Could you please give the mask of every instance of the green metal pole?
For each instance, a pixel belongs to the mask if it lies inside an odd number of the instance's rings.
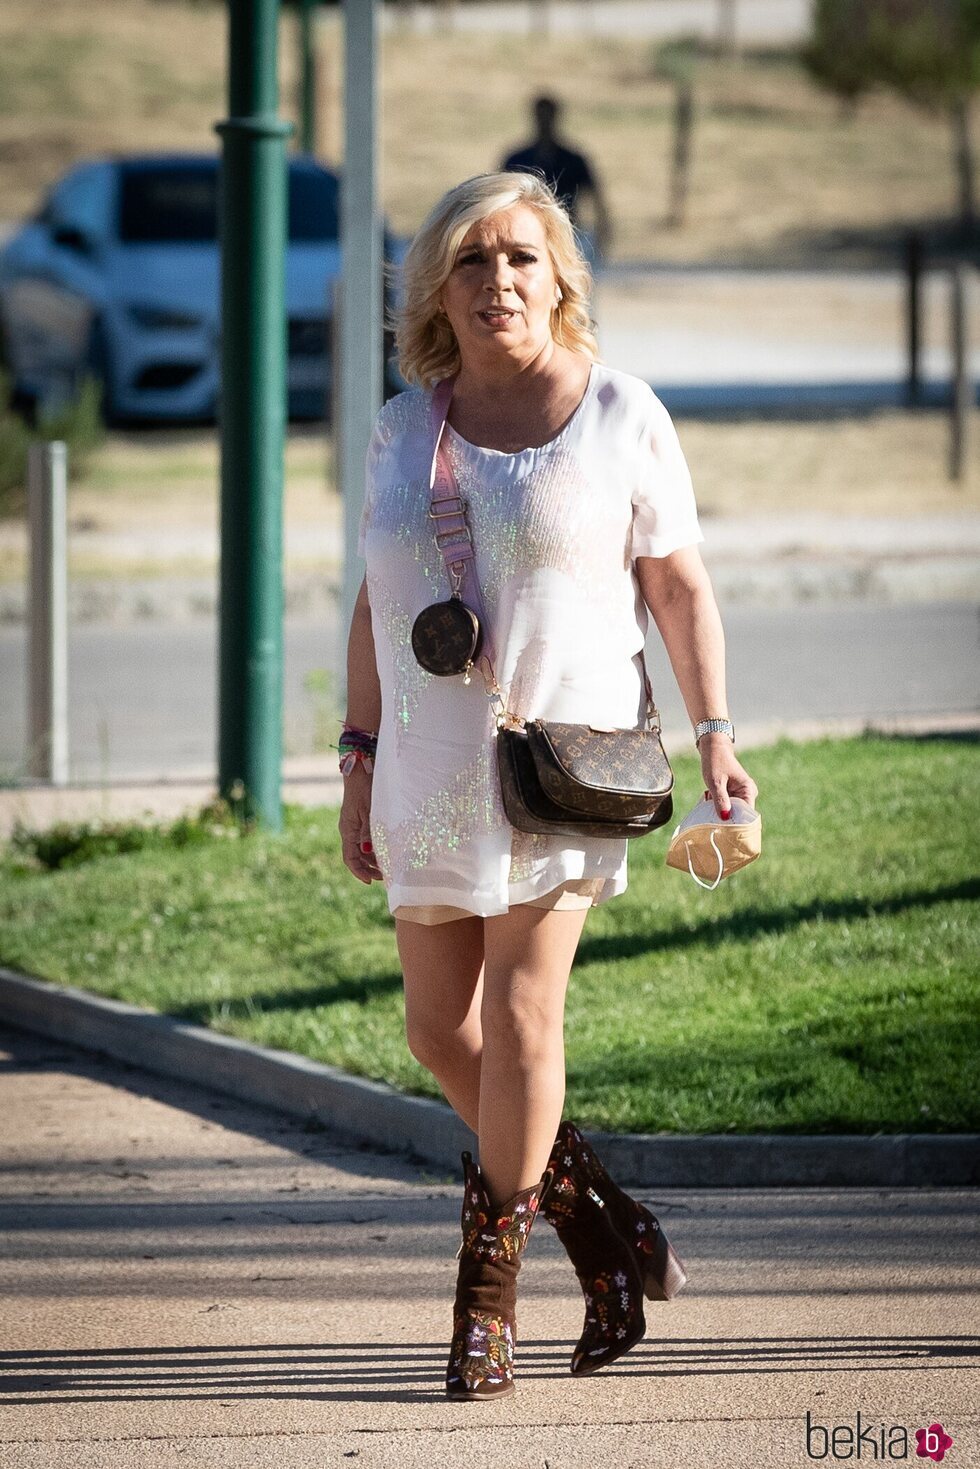
[[[300,0],[299,11],[300,72],[301,82],[301,116],[300,145],[303,153],[312,156],[316,153],[316,91],[317,61],[315,45],[315,24],[316,10],[319,0]]]
[[[222,140],[220,223],[222,256],[221,523],[218,790],[245,815],[273,831],[282,831],[281,790],[283,649],[283,581],[282,558],[283,467],[286,413],[285,268],[287,197],[286,140],[293,128],[277,115],[278,0],[229,0],[229,118],[216,126]]]

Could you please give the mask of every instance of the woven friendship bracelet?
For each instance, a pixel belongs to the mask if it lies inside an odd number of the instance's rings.
[[[352,744],[360,742],[372,742],[376,744],[378,736],[377,731],[370,731],[345,721],[340,739],[341,744],[345,743]]]
[[[345,777],[354,769],[358,761],[362,762],[366,771],[370,773],[373,769],[373,765],[377,746],[377,733],[366,730],[346,722],[337,745],[340,756],[340,770]]]

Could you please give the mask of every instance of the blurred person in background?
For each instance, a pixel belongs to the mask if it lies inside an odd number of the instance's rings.
[[[561,107],[553,97],[542,95],[535,99],[531,108],[534,136],[528,144],[507,155],[499,167],[504,171],[536,172],[543,178],[565,208],[576,230],[580,247],[593,270],[601,265],[608,253],[612,235],[611,222],[597,174],[585,155],[561,143],[557,135]],[[593,216],[592,229],[583,228],[581,209],[583,195],[587,200]]]

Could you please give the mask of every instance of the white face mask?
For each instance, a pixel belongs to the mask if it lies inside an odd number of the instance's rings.
[[[695,882],[708,890],[714,890],[723,878],[729,876],[761,855],[761,814],[742,798],[730,797],[731,813],[729,820],[723,821],[718,816],[713,799],[702,799],[674,829],[666,858],[668,865],[690,873]]]

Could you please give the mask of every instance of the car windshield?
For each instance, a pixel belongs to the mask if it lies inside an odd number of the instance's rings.
[[[216,166],[169,165],[123,169],[121,181],[119,236],[122,243],[211,243],[217,240],[217,208],[218,170]],[[332,176],[309,169],[289,169],[289,240],[295,242],[322,242],[336,240],[338,232],[337,183]]]

